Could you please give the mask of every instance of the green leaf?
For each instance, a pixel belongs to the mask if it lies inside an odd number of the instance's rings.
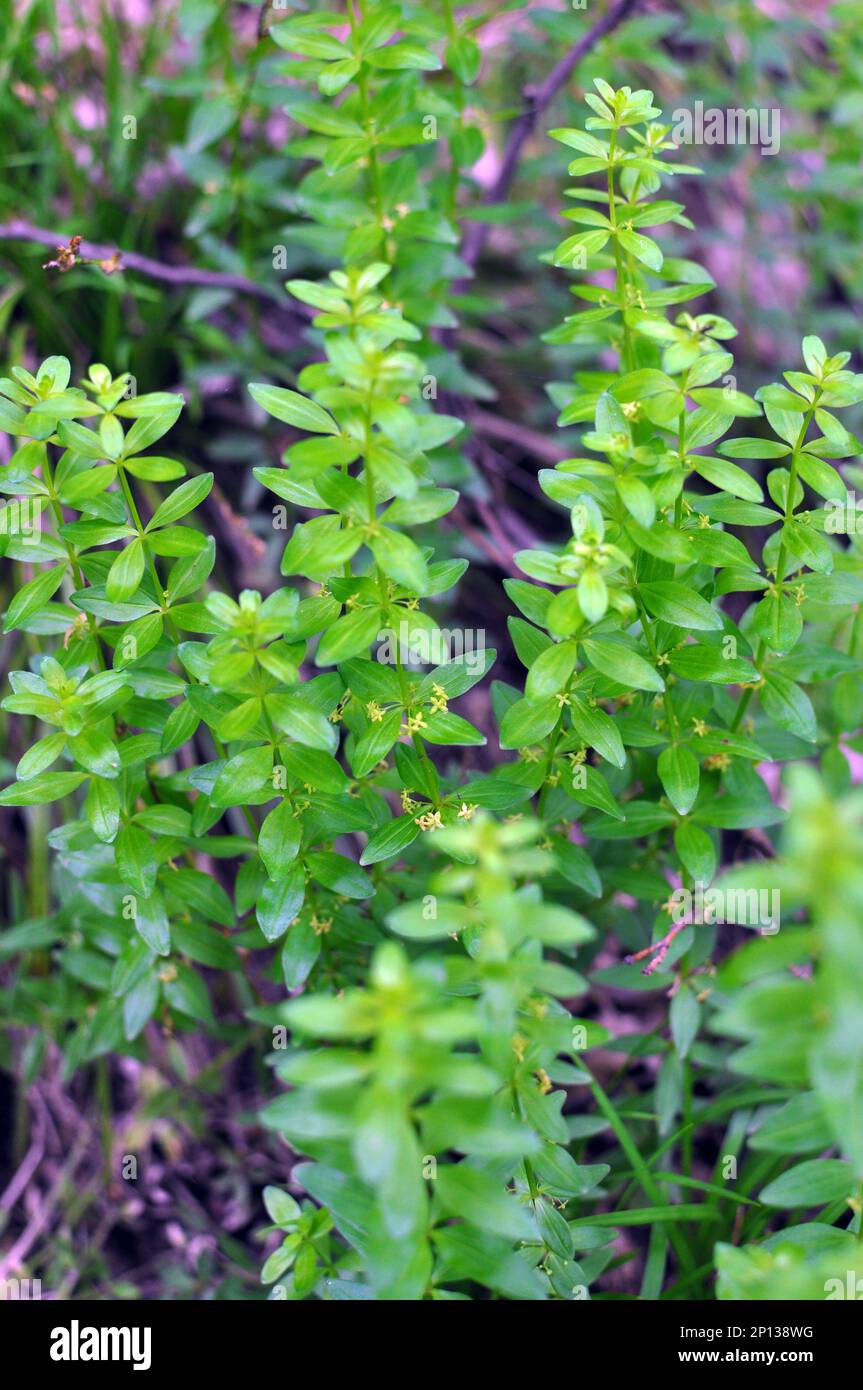
[[[118,873],[123,883],[144,898],[149,898],[155,887],[159,861],[153,841],[145,831],[132,824],[127,824],[119,831],[115,843],[115,858]]]
[[[825,537],[811,527],[793,519],[785,523],[781,529],[780,537],[788,552],[799,565],[806,565],[819,572],[828,573],[833,569],[833,552]]]
[[[268,790],[274,797],[273,776],[273,755],[270,747],[249,749],[228,760],[221,769],[210,794],[210,801],[214,807],[224,807],[240,805],[251,800],[260,801],[262,793]]]
[[[757,680],[758,674],[754,666],[744,658],[725,656],[725,649],[721,646],[690,644],[672,651],[669,655],[669,666],[674,673],[688,680],[722,684],[730,684]]]
[[[154,1015],[158,1006],[161,992],[159,978],[154,974],[148,973],[141,978],[124,997],[122,1006],[124,1029],[124,1035],[127,1041],[133,1041],[141,1032],[147,1023]]]
[[[749,1139],[749,1145],[753,1150],[797,1156],[802,1153],[817,1151],[829,1148],[831,1144],[830,1129],[820,1097],[812,1092],[795,1096],[777,1109],[772,1110]]]
[[[363,127],[342,108],[319,102],[291,101],[289,108],[292,118],[305,125],[308,129],[334,138],[357,137],[363,135]],[[296,295],[295,282],[289,285],[291,292]],[[331,290],[330,294],[337,294],[336,290]],[[332,307],[325,304],[317,307]],[[343,305],[344,301],[340,299],[339,303]]]
[[[170,927],[161,893],[155,892],[150,896],[133,902],[135,928],[146,944],[158,955],[167,956],[170,951]]]
[[[373,67],[386,70],[417,70],[434,71],[440,69],[442,65],[439,59],[429,50],[415,43],[407,41],[400,41],[377,49],[367,54],[366,59]]]
[[[601,251],[609,239],[609,233],[603,229],[576,234],[566,239],[555,248],[553,255],[553,265],[564,267],[574,265],[583,268],[587,259]]]
[[[302,907],[305,894],[305,885],[303,869],[299,864],[295,864],[281,877],[267,880],[260,892],[256,908],[257,921],[267,941],[272,942],[283,936]]]
[[[620,243],[624,250],[633,255],[650,269],[654,271],[661,270],[663,263],[663,255],[661,249],[652,239],[631,231],[619,230],[617,236]]]
[[[317,666],[332,665],[367,652],[383,629],[383,611],[378,607],[358,608],[339,619],[324,634],[319,644],[315,658]]]
[[[623,643],[612,639],[586,638],[582,643],[585,654],[592,665],[603,674],[629,688],[658,692],[665,691],[664,681],[647,660]]]
[[[731,458],[758,459],[772,459],[787,456],[791,451],[788,445],[779,441],[753,437],[741,437],[723,443],[719,446],[721,453]]]
[[[602,811],[616,821],[623,822],[627,817],[613,796],[603,774],[591,766],[584,764],[573,769],[573,782],[567,789],[570,796],[580,803]],[[578,777],[584,777],[584,786],[579,784]]]
[[[608,606],[608,589],[602,574],[595,566],[587,565],[581,574],[577,587],[578,602],[585,619],[590,623],[597,623],[604,617]]]
[[[826,348],[822,340],[813,334],[802,339],[802,353],[808,372],[813,375],[818,375],[828,356]]]
[[[461,33],[451,40],[446,49],[446,64],[464,85],[471,85],[478,77],[481,61],[481,51],[476,41]]]
[[[804,450],[796,455],[798,476],[822,497],[829,500],[842,499],[847,495],[847,489],[839,472],[828,463],[816,457],[813,453]]]
[[[500,740],[502,748],[519,748],[542,741],[555,725],[560,715],[561,707],[555,696],[538,701],[532,701],[526,698],[519,699],[507,711],[500,723]]]
[[[708,884],[715,875],[717,858],[715,849],[708,833],[691,821],[685,820],[677,827],[674,834],[675,848],[683,866],[693,879]]]
[[[280,957],[282,975],[286,988],[291,991],[302,989],[321,953],[321,938],[313,927],[311,916],[294,921],[285,938]]]
[[[678,989],[672,1000],[670,1010],[670,1026],[672,1038],[678,1057],[685,1058],[697,1036],[702,1008],[690,987],[684,986]]]
[[[439,1166],[434,1187],[436,1200],[446,1212],[509,1240],[517,1241],[536,1239],[536,1229],[527,1207],[520,1203],[516,1194],[507,1190],[489,1174],[464,1162]]]
[[[314,708],[302,694],[285,696],[276,694],[267,696],[265,701],[266,707],[276,727],[298,742],[312,749],[332,753],[337,746],[338,738],[335,727],[329,720],[327,715]]]
[[[388,712],[378,721],[372,722],[357,741],[351,757],[351,767],[356,778],[366,777],[373,769],[389,752],[398,738],[402,723],[402,709],[395,709]]]
[[[570,641],[557,643],[546,648],[536,659],[530,667],[525,688],[525,696],[531,700],[542,700],[563,689],[569,680],[575,665],[577,653],[577,643]]]
[[[399,935],[408,939],[421,941],[440,940],[460,932],[472,922],[470,910],[462,904],[440,897],[433,897],[425,900],[406,903],[389,913],[386,920],[390,929]]]
[[[310,399],[296,392],[287,389],[261,384],[250,384],[248,389],[254,400],[269,414],[281,421],[302,430],[313,433],[340,434],[340,428],[329,413]]]
[[[763,499],[763,492],[760,486],[745,470],[734,464],[722,459],[693,456],[690,461],[697,473],[718,488],[746,501],[760,503]]]
[[[379,827],[370,838],[360,858],[360,864],[368,865],[395,857],[416,839],[420,831],[413,814],[407,814],[394,819]]]
[[[235,925],[237,915],[229,896],[217,881],[199,870],[188,867],[176,867],[165,881],[165,888],[170,891],[171,895],[209,921],[229,928]]]
[[[766,1185],[760,1193],[760,1201],[768,1206],[789,1209],[799,1207],[819,1207],[851,1196],[855,1187],[854,1173],[850,1163],[837,1159],[813,1159],[796,1165]]]
[[[302,838],[302,825],[289,801],[283,800],[264,820],[258,836],[258,851],[271,879],[276,879],[284,876],[297,855]]]
[[[722,616],[701,596],[680,583],[669,581],[657,581],[639,586],[639,592],[646,607],[653,616],[684,629],[701,630],[722,630]]]
[[[635,477],[620,475],[615,480],[615,489],[632,517],[643,527],[650,528],[655,521],[656,509],[653,495],[645,483]]]
[[[602,887],[600,877],[589,856],[581,846],[566,840],[557,840],[554,846],[555,863],[559,871],[567,880],[592,897],[601,897]]]
[[[58,771],[39,775],[22,782],[13,783],[0,792],[0,805],[15,806],[31,806],[52,802],[73,792],[86,778],[86,774],[78,772],[62,772]]]
[[[594,748],[605,759],[621,769],[625,764],[626,756],[620,733],[613,719],[598,706],[592,706],[579,696],[573,694],[570,698],[570,708],[573,727],[582,740],[589,746]]]
[[[177,964],[174,978],[166,980],[163,987],[167,1001],[173,1009],[206,1025],[213,1023],[212,1007],[206,985],[202,977],[186,965]]]
[[[120,670],[142,658],[157,646],[163,634],[164,624],[161,613],[151,613],[129,624],[126,628],[122,638],[115,649],[114,662],[115,669]]]
[[[110,720],[107,725],[92,725],[76,736],[69,738],[69,750],[75,761],[91,773],[104,778],[117,777],[121,769],[120,755],[106,729],[111,727]]]
[[[369,542],[376,561],[385,574],[414,593],[423,593],[428,583],[428,569],[422,553],[413,541],[402,533],[384,527]]]
[[[262,1193],[265,1208],[271,1220],[275,1225],[285,1228],[292,1226],[300,1219],[301,1211],[298,1203],[289,1194],[274,1186],[267,1186]]]
[[[211,472],[189,479],[172,492],[157,508],[146,529],[148,533],[173,523],[196,508],[209,494],[213,486],[214,476]]]
[[[688,392],[689,396],[700,405],[720,415],[736,417],[758,417],[762,412],[757,402],[744,393],[728,388],[719,388],[707,387],[693,389]]]
[[[766,714],[783,729],[810,743],[817,742],[817,731],[815,713],[811,702],[801,687],[779,672],[766,671],[760,693],[760,699]]]
[[[700,775],[699,763],[689,748],[684,745],[671,745],[663,750],[658,759],[658,773],[664,789],[675,809],[682,815],[686,815],[694,803],[698,794]]]
[[[348,790],[348,777],[338,762],[328,751],[310,748],[306,745],[289,745],[280,749],[283,762],[289,774],[296,778],[301,783],[328,793],[339,795]]]
[[[123,466],[126,472],[139,479],[152,482],[171,481],[184,476],[187,470],[184,464],[176,460],[160,456],[137,456],[124,460]]]
[[[53,763],[63,750],[66,744],[66,734],[61,731],[47,736],[39,740],[23,754],[16,767],[16,776],[19,781],[25,781],[42,773]]]
[[[113,603],[122,603],[133,596],[138,589],[144,572],[145,558],[143,544],[140,539],[135,539],[119,552],[113,562],[107,577],[105,589],[108,600]]]
[[[339,895],[356,899],[364,899],[373,895],[374,887],[368,876],[351,860],[342,855],[329,851],[316,851],[306,855],[305,861],[310,874],[315,880]]]
[[[62,565],[41,572],[21,587],[12,599],[6,612],[3,631],[7,632],[26,626],[27,621],[39,610],[45,606],[59,587],[63,579],[64,571]]]
[[[450,711],[439,711],[426,717],[425,727],[420,729],[420,737],[432,744],[444,746],[482,746],[485,742],[485,736],[468,721]]]

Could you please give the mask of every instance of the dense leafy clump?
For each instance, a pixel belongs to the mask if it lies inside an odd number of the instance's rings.
[[[288,438],[279,467],[255,464],[253,476],[272,496],[275,531],[293,526],[281,557],[282,588],[224,593],[212,581],[217,549],[200,511],[214,479],[161,452],[184,398],[135,390],[98,363],[79,386],[61,355],[1,381],[0,427],[13,438],[1,548],[20,580],[4,617],[21,659],[1,706],[34,732],[0,804],[28,809],[54,855],[56,905],[5,933],[4,948],[23,962],[7,995],[11,1020],[61,1047],[67,1076],[114,1052],[146,1057],[153,1022],[267,1057],[273,1097],[262,1118],[302,1158],[263,1199],[282,1244],[271,1245],[261,1276],[277,1297],[559,1300],[601,1296],[616,1267],[638,1255],[641,1297],[814,1298],[859,1263],[863,1165],[863,947],[859,864],[862,804],[842,749],[860,745],[860,543],[830,525],[847,487],[835,464],[862,449],[836,413],[863,401],[863,379],[811,335],[780,383],[739,391],[727,318],[681,308],[715,288],[702,266],[664,253],[658,227],[692,227],[666,184],[686,173],[651,92],[596,81],[584,127],[550,132],[572,154],[568,235],[546,259],[571,273],[576,309],[545,341],[593,364],[548,387],[562,426],[579,427],[579,454],[539,473],[567,539],[517,553],[509,631],[524,683],[492,682],[493,745],[459,702],[489,673],[496,653],[444,624],[466,561],[435,555],[435,531],[474,476],[457,403],[485,391],[453,352],[462,170],[483,152],[465,102],[480,59],[468,24],[393,7],[349,5],[348,18],[311,12],[274,25],[309,90],[288,107],[309,132],[298,199],[337,266],[322,280],[290,279],[287,289],[308,314],[309,358],[294,386],[250,383],[251,398]],[[596,1018],[595,999],[607,988],[655,993],[653,1022],[616,1034]],[[429,119],[442,122],[448,161],[427,152]],[[467,775],[451,750],[482,749],[485,761]],[[723,836],[734,833],[738,863],[723,867]],[[643,1247],[619,1237],[649,1227]],[[763,766],[783,769],[771,790]]]

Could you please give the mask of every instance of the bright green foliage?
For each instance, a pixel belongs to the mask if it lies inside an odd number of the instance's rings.
[[[730,1066],[737,1075],[788,1088],[789,1100],[765,1113],[749,1143],[757,1152],[793,1158],[793,1165],[760,1189],[761,1202],[792,1214],[820,1208],[820,1219],[794,1228],[794,1237],[780,1230],[760,1246],[746,1246],[738,1252],[724,1246],[718,1254],[719,1297],[777,1298],[775,1260],[782,1263],[781,1278],[797,1281],[788,1298],[824,1298],[827,1279],[845,1280],[848,1269],[861,1276],[859,1236],[829,1224],[851,1207],[860,1217],[863,1182],[863,906],[859,871],[863,806],[859,791],[838,800],[828,795],[809,767],[796,767],[791,778],[792,816],[783,834],[781,859],[770,863],[746,864],[722,877],[723,887],[782,894],[783,905],[806,912],[804,921],[784,929],[779,940],[751,942],[722,964],[718,974],[712,1030],[744,1043],[731,1055]],[[819,1157],[835,1146],[843,1158]]]
[[[346,14],[328,11],[295,14],[272,25],[271,37],[293,56],[284,72],[304,78],[285,106],[290,116],[308,131],[307,138],[293,142],[291,151],[316,163],[299,184],[296,207],[310,222],[292,228],[293,238],[349,268],[363,268],[362,291],[373,290],[387,265],[390,269],[383,292],[424,335],[428,400],[447,388],[467,394],[488,394],[484,385],[468,376],[452,354],[439,346],[439,330],[455,328],[457,321],[448,301],[449,286],[463,268],[456,252],[460,241],[458,191],[467,170],[483,154],[484,142],[479,126],[466,113],[468,89],[479,72],[480,53],[472,33],[487,20],[482,14],[458,17],[448,0],[438,9],[427,6],[365,5],[349,0]],[[298,298],[324,312],[320,328],[335,328],[357,322],[340,305],[345,283],[333,288],[304,282],[288,286]],[[352,306],[363,300],[352,292],[347,296]],[[417,339],[416,331],[401,336]]]
[[[542,900],[536,887],[514,891],[516,878],[534,878],[550,868],[549,857],[531,846],[537,829],[529,820],[501,828],[483,817],[464,827],[439,832],[439,846],[461,860],[432,879],[424,901],[406,903],[387,917],[391,930],[414,944],[458,938],[459,946],[412,961],[395,941],[380,946],[372,957],[370,985],[333,998],[307,995],[284,1006],[278,1015],[299,1039],[336,1042],[336,1046],[288,1053],[276,1070],[296,1088],[269,1108],[265,1119],[318,1162],[301,1170],[303,1185],[329,1208],[338,1227],[367,1264],[376,1296],[386,1298],[454,1297],[448,1285],[476,1279],[508,1298],[568,1297],[586,1278],[573,1259],[573,1238],[555,1203],[583,1196],[596,1188],[607,1168],[577,1165],[565,1150],[568,1132],[553,1083],[577,1077],[572,1064],[560,1059],[574,1049],[572,1018],[556,1000],[583,991],[586,981],[561,961],[543,960],[544,945],[566,958],[594,932],[579,914]]]
[[[552,132],[572,153],[571,234],[548,259],[574,274],[579,309],[546,339],[590,348],[597,366],[549,387],[563,425],[580,427],[579,455],[539,474],[543,492],[568,515],[572,537],[561,547],[520,551],[510,631],[526,682],[491,687],[503,760],[466,781],[445,750],[483,745],[484,733],[449,706],[487,675],[495,653],[449,647],[444,608],[466,562],[436,558],[429,538],[458,502],[460,420],[435,407],[438,387],[483,392],[438,340],[454,323],[448,289],[458,276],[459,170],[482,151],[465,111],[479,56],[469,25],[419,9],[350,6],[347,38],[339,16],[304,12],[272,28],[309,87],[288,109],[310,131],[299,152],[316,162],[296,194],[321,252],[338,265],[324,281],[290,280],[293,298],[311,309],[309,361],[293,385],[251,384],[251,398],[287,437],[281,467],[256,466],[278,528],[300,511],[280,562],[289,583],[270,594],[218,592],[206,507],[213,478],[157,451],[184,404],[173,394],[134,395],[101,364],[77,387],[62,356],[0,382],[0,426],[15,438],[0,545],[19,582],[4,618],[22,656],[2,708],[31,722],[32,740],[0,802],[49,824],[59,911],[7,932],[6,952],[54,950],[64,986],[23,969],[9,995],[12,1021],[45,1029],[62,1047],[68,1072],[112,1050],[144,1058],[150,1020],[268,1051],[286,1090],[264,1116],[304,1159],[289,1174],[303,1201],[270,1186],[263,1201],[283,1239],[261,1271],[275,1298],[583,1299],[612,1263],[617,1228],[651,1227],[639,1283],[643,1298],[710,1296],[714,1258],[720,1297],[809,1297],[856,1264],[863,1160],[859,801],[842,747],[860,751],[860,540],[840,541],[830,522],[846,488],[833,464],[862,449],[836,413],[863,400],[863,380],[813,336],[782,382],[748,395],[736,388],[729,321],[679,307],[713,288],[706,270],[663,254],[658,227],[691,225],[663,182],[682,171],[651,93],[596,82],[585,127]],[[669,995],[658,1026],[618,1037],[571,1010],[595,986]],[[668,922],[673,885],[742,893],[724,919],[766,931],[730,954],[715,917]],[[718,877],[723,830],[764,834],[783,824],[781,857]],[[822,771],[794,769],[790,817],[758,767],[819,759]],[[223,1022],[215,982],[198,967],[227,972],[246,1025]],[[254,990],[248,952],[262,953],[270,983],[297,997],[269,1005]],[[748,910],[762,885],[782,892],[782,930]],[[440,121],[449,145],[446,169],[424,151],[426,115]],[[594,956],[613,939],[631,953],[623,964],[597,966]],[[653,1067],[647,1089],[631,1088],[628,1059]],[[590,1053],[602,1046],[624,1060],[610,1078]],[[695,1141],[717,1123],[726,1127],[717,1153]],[[767,460],[766,493],[745,464]],[[443,52],[449,76],[422,86]],[[795,1224],[763,1238],[778,1211]]]

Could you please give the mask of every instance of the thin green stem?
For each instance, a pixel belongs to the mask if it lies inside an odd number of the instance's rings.
[[[623,358],[627,370],[632,370],[633,360],[631,337],[626,319],[626,300],[627,282],[617,235],[616,202],[613,166],[618,132],[615,128],[611,133],[609,149],[609,165],[607,173],[608,202],[609,208],[608,215],[612,230],[612,239],[616,271],[616,290],[622,303],[621,314],[623,337]]]
[[[643,633],[656,669],[660,669],[659,654],[652,628],[652,622],[638,589],[637,585],[632,585],[632,592],[641,617]],[[675,741],[679,735],[679,728],[671,697],[666,684],[664,682],[663,701],[670,732]]]
[[[590,1087],[599,1108],[608,1120],[650,1203],[657,1207],[666,1205],[662,1189],[655,1181],[636,1145],[625,1122],[600,1084],[591,1072],[586,1072],[590,1077]],[[692,1256],[680,1232],[669,1224],[669,1237],[682,1266],[688,1270],[693,1268]]]

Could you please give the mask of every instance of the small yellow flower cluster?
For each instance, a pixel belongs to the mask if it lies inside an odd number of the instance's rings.
[[[435,682],[432,687],[432,693],[433,697],[430,706],[430,713],[434,714],[438,712],[446,712],[448,707],[448,697],[445,689]]]

